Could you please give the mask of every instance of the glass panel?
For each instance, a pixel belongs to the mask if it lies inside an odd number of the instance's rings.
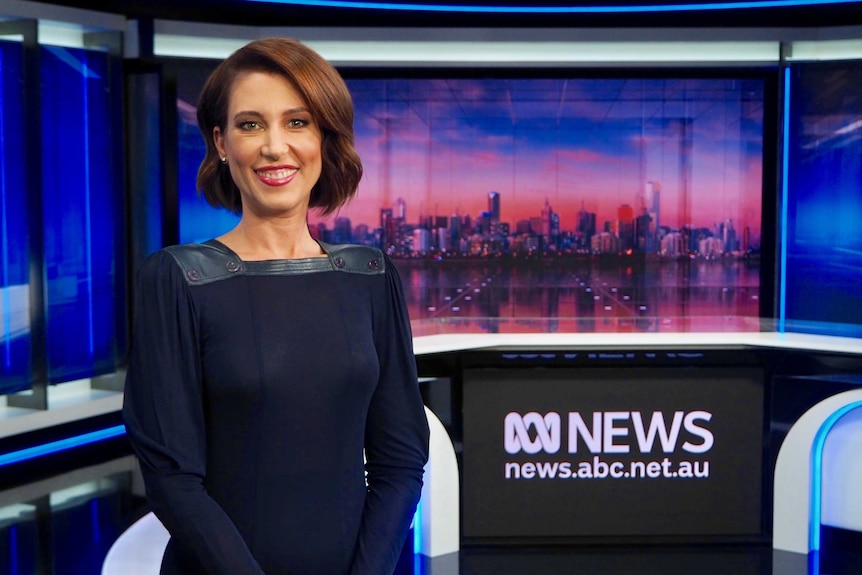
[[[862,275],[862,235],[858,224],[862,221],[862,98],[858,95],[862,81],[862,62],[843,62],[796,65],[792,71],[789,172],[787,209],[786,314],[787,330],[862,337],[862,293],[859,289],[859,280]]]
[[[113,371],[115,364],[115,274],[121,263],[115,261],[115,203],[122,195],[122,189],[114,189],[115,171],[122,168],[112,161],[110,94],[107,78],[107,55],[87,50],[44,47],[41,52],[44,205],[48,357],[50,382],[55,383]]]
[[[30,340],[28,250],[24,144],[24,120],[22,116],[22,46],[17,42],[0,42],[0,231],[2,247],[0,270],[0,312],[2,317],[0,355],[0,394],[15,392],[29,387],[31,367]]]

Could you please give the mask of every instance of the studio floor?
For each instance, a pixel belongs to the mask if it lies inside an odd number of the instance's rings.
[[[0,492],[0,575],[99,575],[105,556],[118,536],[148,511],[135,477],[131,457],[70,471]],[[517,547],[473,547],[462,550],[458,556],[432,560],[412,556],[407,547],[395,575],[523,575],[588,575],[599,574],[622,575],[800,575],[859,575],[862,571],[862,551],[827,532],[821,557],[802,569],[776,557],[769,545],[641,546],[613,547],[609,546],[537,548]]]

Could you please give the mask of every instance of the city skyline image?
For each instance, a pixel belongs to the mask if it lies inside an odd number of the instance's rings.
[[[407,80],[347,80],[356,105],[356,144],[366,169],[356,199],[327,221],[330,228],[336,218],[348,218],[353,226],[381,227],[381,209],[402,211],[402,222],[429,229],[456,216],[471,225],[489,214],[489,194],[497,194],[499,211],[492,219],[510,234],[552,212],[564,237],[584,231],[583,214],[594,214],[596,233],[609,232],[619,237],[626,225],[640,225],[641,251],[660,251],[660,235],[692,229],[707,230],[713,236],[732,230],[747,250],[759,247],[761,212],[763,136],[763,87],[761,81],[732,79],[572,79],[444,80],[413,79]],[[647,214],[652,231],[636,220]],[[313,227],[322,220],[312,217]]]
[[[365,170],[355,199],[325,219],[312,211],[308,222],[313,237],[332,244],[349,243],[376,246],[391,256],[399,272],[415,335],[462,332],[747,331],[759,329],[761,216],[763,197],[764,81],[744,78],[430,78],[346,79],[355,103],[355,142]],[[204,150],[194,122],[194,107],[180,101],[181,241],[204,241],[227,231],[237,222],[234,215],[208,207],[193,190],[194,175]]]

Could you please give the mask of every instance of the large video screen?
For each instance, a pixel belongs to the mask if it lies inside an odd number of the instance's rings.
[[[762,534],[764,403],[764,375],[757,368],[705,367],[633,368],[595,368],[469,369],[464,372],[463,393],[462,533],[465,539],[484,542],[538,541],[549,542],[582,538],[756,538]]]
[[[788,330],[835,335],[862,337],[862,293],[858,288],[862,272],[862,235],[859,224],[862,219],[862,99],[859,88],[862,83],[862,63],[854,61],[800,64],[791,68],[790,111],[790,143],[788,154],[785,291],[785,316]]]
[[[366,169],[356,199],[328,219],[313,215],[308,222],[315,237],[331,243],[354,243],[378,246],[392,256],[403,280],[416,335],[445,332],[525,332],[757,330],[764,294],[761,289],[765,158],[764,147],[771,87],[763,73],[619,72],[604,75],[582,71],[492,70],[433,71],[433,78],[399,70],[344,71],[356,107],[356,144]],[[204,146],[194,124],[194,103],[202,78],[186,69],[178,78],[181,164],[180,240],[203,241],[226,231],[237,219],[206,207],[194,188],[194,177]]]

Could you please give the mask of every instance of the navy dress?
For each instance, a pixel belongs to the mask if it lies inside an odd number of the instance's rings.
[[[384,575],[393,572],[419,497],[428,446],[428,427],[418,387],[409,322],[397,272],[385,255],[371,247],[322,245],[327,257],[246,262],[214,239],[208,243],[167,248],[147,258],[140,271],[136,295],[134,330],[123,411],[129,437],[141,463],[149,505],[171,534],[162,565],[163,574]]]

